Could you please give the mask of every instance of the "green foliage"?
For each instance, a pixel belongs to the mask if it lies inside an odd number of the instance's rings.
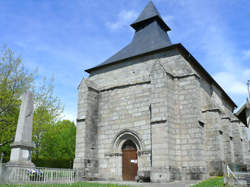
[[[56,123],[55,126],[51,126],[50,128],[44,136],[45,136],[42,143],[43,143],[41,154],[41,156],[48,158],[54,159],[56,158],[67,159],[74,158],[75,144],[75,140],[76,130],[75,126],[73,122],[67,120],[63,120]],[[50,151],[53,150],[53,152]]]
[[[41,143],[41,149],[39,155],[39,159],[33,161],[38,165],[36,166],[45,167],[61,167],[59,168],[66,167],[64,168],[72,167],[73,159],[74,159],[75,145],[76,128],[73,122],[72,122],[68,120],[62,120],[64,121],[59,121],[54,125],[50,126],[44,134]]]
[[[25,68],[20,57],[16,57],[13,51],[4,47],[0,52],[0,154],[4,151],[4,160],[5,162],[9,160],[10,152],[10,145],[14,140],[17,124],[19,112],[19,108],[21,104],[21,96],[25,91],[29,89],[33,92],[34,98],[33,139],[35,146],[33,153],[34,159],[38,161],[44,158],[54,160],[58,159],[63,160],[72,160],[74,157],[74,143],[71,142],[75,136],[75,127],[73,123],[65,121],[59,122],[57,123],[63,111],[63,107],[58,98],[54,96],[53,89],[54,91],[53,80],[49,81],[45,79],[39,83],[33,78],[38,72],[29,73]],[[56,142],[57,146],[52,143]],[[56,153],[53,153],[55,149]]]
[[[35,107],[33,125],[33,142],[35,143],[35,147],[33,151],[34,152],[33,156],[38,160],[39,155],[42,148],[42,142],[45,138],[44,135],[49,131],[51,127],[55,125],[60,116],[63,111],[63,109],[59,99],[55,97],[53,92],[54,88],[52,82],[47,82],[45,78],[42,83],[39,87],[33,88]]]
[[[224,178],[222,177],[212,177],[214,178],[210,178],[197,184],[192,186],[193,187],[228,187],[224,185]]]
[[[20,97],[27,89],[31,88],[32,84],[34,80],[34,76],[32,73],[28,73],[25,69],[21,61],[21,57],[16,57],[14,53],[11,49],[6,49],[4,46],[0,52],[0,152],[4,152],[8,154],[10,152],[9,148],[9,144],[13,141],[16,129],[16,126],[18,118],[19,111],[19,107],[21,103]]]

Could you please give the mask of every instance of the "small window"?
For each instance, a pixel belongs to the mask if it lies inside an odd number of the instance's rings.
[[[199,121],[200,128],[201,126],[203,129],[205,124],[203,122]]]
[[[223,135],[223,131],[219,130],[219,134],[222,135]]]
[[[230,136],[230,140],[232,141],[233,139],[234,138]]]

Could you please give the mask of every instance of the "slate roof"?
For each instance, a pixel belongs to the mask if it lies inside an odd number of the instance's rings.
[[[132,25],[134,25],[135,24],[143,21],[153,17],[158,16],[160,15],[158,11],[154,5],[152,1],[149,1],[149,3],[147,5],[136,20],[134,22]]]
[[[248,126],[247,121],[246,110],[249,109],[250,109],[250,102],[247,100],[245,104],[240,107],[239,109],[235,114],[241,121],[243,123],[247,126]]]
[[[129,44],[114,55],[102,63],[92,68],[85,70],[86,72],[90,73],[96,70],[105,66],[122,62],[124,60],[138,56],[150,53],[154,53],[162,50],[166,50],[177,49],[183,56],[183,57],[193,65],[205,76],[209,83],[213,84],[221,90],[224,97],[231,103],[234,108],[238,107],[234,102],[221,87],[213,78],[200,64],[185,48],[182,44],[178,43],[179,44],[172,44],[167,33],[170,29],[163,20],[151,0],[136,20],[136,21],[130,25],[135,29],[135,33],[133,39],[130,44]]]
[[[152,2],[150,1],[136,20],[136,21],[130,25],[135,29],[135,33],[133,38],[131,42],[125,47],[105,61],[95,67],[85,70],[85,71],[89,73],[93,70],[113,63],[118,61],[132,57],[152,51],[166,47],[171,45],[171,42],[167,33],[170,29],[169,28],[162,19],[159,13]]]
[[[157,20],[160,25],[165,31],[169,31],[170,29],[163,20],[160,15],[160,14],[154,5],[152,1],[150,1],[139,16],[131,25],[131,27],[132,27],[136,30],[144,23],[152,19],[153,19]]]

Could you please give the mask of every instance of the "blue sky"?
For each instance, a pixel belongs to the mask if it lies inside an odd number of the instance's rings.
[[[76,119],[77,101],[77,87],[83,76],[89,76],[83,71],[102,62],[130,42],[133,35],[133,29],[129,27],[146,5],[149,0],[72,0],[0,0],[0,46],[5,44],[22,56],[24,65],[31,71],[37,67],[41,76],[54,77],[55,81],[55,95],[60,98],[65,107],[65,117],[72,120]],[[168,33],[173,43],[182,43],[201,64],[218,82],[239,106],[244,102],[247,96],[246,82],[250,77],[250,0],[153,0],[161,15],[172,30]]]

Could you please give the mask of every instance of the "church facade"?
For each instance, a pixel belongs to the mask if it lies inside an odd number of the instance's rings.
[[[170,29],[163,20],[151,0],[139,16],[137,20],[131,25],[135,31],[133,39],[127,46],[98,66],[86,70],[90,76],[82,80],[78,88],[78,106],[76,148],[74,168],[82,170],[82,175],[87,179],[122,180],[149,179],[154,182],[166,182],[175,180],[200,179],[223,174],[223,167],[227,164],[237,164],[242,166],[246,164],[246,156],[248,152],[248,140],[246,132],[247,125],[243,124],[233,113],[236,105],[220,86],[186,49],[180,43],[172,44],[167,33]]]

